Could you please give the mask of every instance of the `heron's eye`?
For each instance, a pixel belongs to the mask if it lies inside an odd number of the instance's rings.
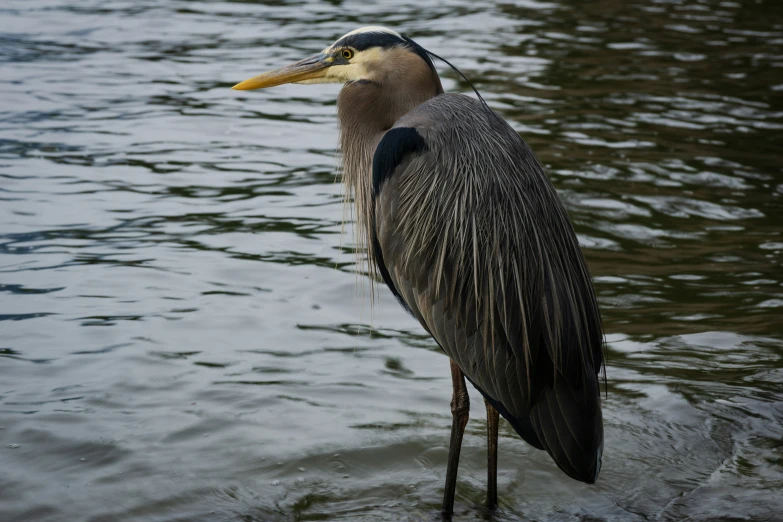
[[[341,53],[343,58],[347,59],[351,59],[354,55],[353,51],[349,49],[343,49]]]

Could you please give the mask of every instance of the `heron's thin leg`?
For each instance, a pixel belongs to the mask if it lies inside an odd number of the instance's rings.
[[[455,362],[450,360],[453,388],[453,395],[451,403],[452,423],[444,496],[442,508],[442,514],[449,519],[453,511],[457,473],[461,447],[464,432],[469,416],[469,398],[463,374]]]
[[[487,436],[488,458],[488,474],[487,499],[488,509],[494,509],[497,505],[497,474],[498,442],[498,435],[499,415],[498,411],[485,400],[485,404],[487,413]]]

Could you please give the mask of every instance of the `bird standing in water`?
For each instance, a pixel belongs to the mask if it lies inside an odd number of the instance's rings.
[[[528,444],[547,452],[561,470],[574,479],[594,484],[601,466],[603,431],[598,375],[603,364],[601,319],[590,276],[567,213],[537,158],[517,133],[482,100],[444,92],[432,59],[436,56],[401,34],[383,27],[366,27],[348,33],[317,55],[237,84],[233,89],[244,90],[265,88],[288,83],[343,83],[337,102],[346,195],[355,202],[360,251],[366,251],[372,281],[379,275],[399,301],[428,331],[450,359],[453,387],[451,436],[442,511],[447,518],[452,514],[460,449],[470,409],[465,377],[484,395],[487,414],[488,466],[488,506],[497,505],[497,455],[498,415],[502,415]]]

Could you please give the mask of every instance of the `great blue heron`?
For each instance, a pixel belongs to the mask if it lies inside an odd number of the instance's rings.
[[[372,26],[349,32],[318,54],[282,68],[256,76],[232,87],[241,91],[291,83],[344,83],[337,104],[346,194],[355,200],[360,251],[365,247],[371,276],[380,276],[402,305],[415,317],[449,357],[453,386],[451,435],[442,512],[452,514],[459,454],[470,407],[465,377],[481,392],[486,402],[488,450],[488,507],[497,505],[497,457],[498,413],[533,447],[547,451],[560,469],[574,479],[594,484],[601,466],[603,431],[598,374],[603,364],[601,319],[591,279],[567,213],[535,155],[515,131],[480,99],[444,92],[430,52],[391,29]]]

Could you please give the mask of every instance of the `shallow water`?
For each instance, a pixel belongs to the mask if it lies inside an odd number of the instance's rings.
[[[417,0],[396,5],[356,2],[82,1],[5,0],[0,7],[0,501],[1,521],[428,520],[437,515],[442,493],[450,420],[448,363],[422,329],[383,291],[372,316],[354,270],[350,226],[341,234],[341,187],[336,181],[336,86],[287,86],[247,94],[228,90],[237,81],[315,52],[357,25],[380,24],[395,27],[461,68],[538,153],[567,206],[587,255],[604,313],[609,353],[605,464],[595,487],[572,481],[501,422],[499,481],[500,509],[493,520],[779,520],[783,509],[783,168],[783,13],[774,1],[490,2]],[[457,520],[486,519],[483,404],[475,392],[458,479]],[[469,91],[450,70],[441,68],[446,90]]]

